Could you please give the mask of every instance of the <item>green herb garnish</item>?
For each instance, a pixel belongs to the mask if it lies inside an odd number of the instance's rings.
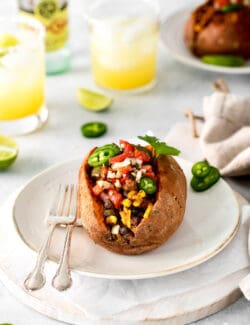
[[[143,140],[148,143],[154,148],[156,155],[161,155],[159,154],[168,155],[179,155],[180,151],[177,149],[173,147],[168,146],[165,142],[160,142],[160,141],[157,137],[153,136],[146,135],[144,136],[138,136],[139,139]]]

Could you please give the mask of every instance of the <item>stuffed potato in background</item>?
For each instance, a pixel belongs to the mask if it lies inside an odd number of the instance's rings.
[[[120,147],[115,144],[109,144],[92,150],[83,161],[79,173],[79,187],[78,208],[84,227],[94,242],[115,253],[131,255],[141,254],[159,247],[177,230],[183,219],[186,202],[186,180],[182,170],[174,158],[165,154],[156,154],[154,149],[150,146],[145,147],[131,144],[121,139]]]
[[[212,54],[238,55],[246,58],[250,58],[250,5],[249,1],[239,0],[209,0],[194,10],[191,14],[185,26],[184,37],[186,43],[188,47],[196,56],[200,56]]]

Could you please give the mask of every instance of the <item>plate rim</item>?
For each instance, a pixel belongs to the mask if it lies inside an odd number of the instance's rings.
[[[230,191],[235,202],[237,209],[237,216],[235,216],[237,221],[234,227],[224,240],[209,253],[195,260],[172,268],[164,269],[159,271],[135,274],[118,274],[100,273],[88,271],[84,271],[76,267],[72,267],[70,271],[97,278],[116,280],[132,280],[153,278],[175,274],[183,271],[188,270],[193,267],[197,266],[208,260],[223,250],[231,241],[234,237],[240,225],[240,205],[235,193],[228,183],[224,179],[220,179],[223,183]],[[19,196],[28,185],[38,178],[54,169],[56,169],[68,164],[73,164],[82,161],[82,157],[66,160],[52,165],[40,172],[35,175],[31,178],[20,188],[15,193],[12,205],[11,210],[12,221],[16,232],[26,246],[28,248],[37,253],[37,250],[25,239],[20,230],[15,219],[15,210],[16,202]],[[59,264],[56,258],[52,256],[47,258],[47,263],[54,263]],[[180,160],[187,164],[191,164],[193,163],[181,157],[175,157],[175,159]]]
[[[182,21],[183,24],[182,27],[183,30],[185,21],[183,17],[187,17],[195,8],[194,6],[185,6],[180,9],[175,11],[171,14],[163,18],[161,23],[161,27],[160,38],[165,48],[173,58],[182,63],[190,67],[196,68],[202,70],[221,73],[236,75],[241,75],[250,74],[250,65],[241,67],[237,67],[233,68],[206,64],[190,53],[192,55],[190,58],[175,51],[168,45],[165,39],[165,35],[166,31],[164,31],[169,23],[169,21],[176,17],[183,20]],[[177,39],[180,40],[180,38]],[[247,61],[250,62],[250,60]]]

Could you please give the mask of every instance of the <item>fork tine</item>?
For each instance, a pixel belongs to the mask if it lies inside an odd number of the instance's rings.
[[[76,217],[74,218],[78,217],[76,215],[77,206],[76,201],[77,203],[78,186],[77,185],[73,185],[72,183],[72,192],[73,190],[72,199],[72,203],[70,207],[70,215]]]
[[[59,203],[58,204],[57,212],[56,215],[59,216],[64,216],[65,214],[65,206],[66,208],[70,197],[69,185],[64,185],[63,187],[63,191],[61,193],[61,199]]]
[[[54,197],[51,208],[50,209],[50,214],[52,215],[56,215],[57,210],[58,210],[60,200],[61,201],[60,197],[61,199],[62,185],[60,184],[57,189],[56,194],[55,196],[54,194]]]

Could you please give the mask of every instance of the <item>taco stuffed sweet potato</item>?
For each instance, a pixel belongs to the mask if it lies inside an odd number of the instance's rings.
[[[184,31],[184,38],[187,45],[196,56],[211,55],[219,54],[220,55],[237,55],[246,58],[250,58],[250,2],[241,0],[208,0],[203,4],[196,8],[190,15],[186,23]]]
[[[141,254],[159,247],[175,232],[182,222],[185,210],[186,198],[186,180],[182,170],[174,158],[165,154],[157,154],[155,149],[151,146],[134,145],[120,139],[120,145],[110,144],[91,150],[82,163],[79,172],[79,184],[78,207],[83,225],[94,242],[113,252],[131,255]],[[175,153],[174,148],[168,147]]]

